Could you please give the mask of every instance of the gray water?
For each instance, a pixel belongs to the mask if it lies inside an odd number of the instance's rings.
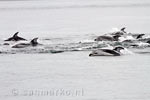
[[[148,61],[150,58],[149,48],[135,49],[131,49],[129,50],[135,53],[131,55],[125,55],[118,57],[90,57],[88,56],[91,50],[79,51],[70,51],[56,54],[46,53],[43,54],[30,52],[30,50],[34,50],[35,48],[24,49],[27,53],[19,49],[15,54],[8,53],[8,54],[0,54],[0,99],[7,100],[39,100],[43,99],[49,100],[53,99],[54,100],[104,100],[149,100],[150,98],[149,78],[150,68],[149,69],[150,62]],[[39,42],[48,45],[48,49],[54,46],[73,47],[78,48],[81,41],[89,41],[93,40],[95,36],[98,36],[103,34],[115,27],[120,28],[127,26],[127,31],[135,33],[146,33],[148,36],[150,32],[149,28],[150,24],[150,4],[149,0],[125,0],[127,1],[119,0],[45,0],[41,1],[31,0],[23,0],[19,1],[7,0],[8,1],[1,0],[0,3],[0,46],[1,50],[12,50],[10,46],[2,46],[3,40],[12,35],[17,31],[19,31],[21,36],[30,40],[35,37],[39,37]],[[62,92],[56,94],[56,90],[62,90],[66,91],[70,90],[70,96],[65,93],[61,94]],[[50,91],[55,93],[53,95],[47,94],[42,94],[43,91]],[[35,91],[39,91],[40,94],[36,95]],[[73,92],[71,91],[78,91],[78,95]],[[42,46],[35,49],[41,50]],[[87,46],[91,46],[90,42]],[[81,47],[86,45],[82,45]]]

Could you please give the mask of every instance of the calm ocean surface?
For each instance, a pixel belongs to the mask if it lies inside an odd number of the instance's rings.
[[[0,29],[0,37],[4,38],[9,36],[15,32],[18,31],[22,33],[21,35],[28,38],[34,37],[35,35],[41,37],[63,36],[74,35],[94,34],[98,35],[108,31],[115,27],[120,28],[124,26],[128,27],[127,28],[127,31],[134,32],[150,33],[149,27],[150,25],[150,11],[149,13],[150,7],[150,1],[148,0],[125,0],[127,1],[121,0],[32,0],[23,0],[19,1],[19,0],[15,1],[11,0],[9,1],[1,1],[0,4],[0,20],[1,24]]]

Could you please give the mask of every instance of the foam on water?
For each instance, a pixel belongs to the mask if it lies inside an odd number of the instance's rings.
[[[126,43],[114,41],[114,42],[105,41],[101,41],[97,42],[92,38],[90,34],[89,36],[75,36],[71,37],[57,38],[42,38],[38,40],[39,44],[42,44],[35,47],[29,46],[30,47],[20,48],[12,48],[12,46],[13,46],[20,43],[29,43],[30,41],[31,40],[27,41],[11,42],[7,42],[1,41],[0,49],[1,53],[7,54],[22,53],[32,54],[33,53],[59,53],[75,51],[91,51],[100,48],[104,48],[111,49],[116,46],[122,46],[126,48],[133,48],[133,47],[129,45],[134,45],[136,46],[135,49],[146,48],[150,46],[148,43],[146,43],[135,41],[135,43],[125,42]],[[123,54],[132,54],[131,52],[126,49],[124,50],[127,51]],[[10,44],[8,45],[2,45],[6,43]]]

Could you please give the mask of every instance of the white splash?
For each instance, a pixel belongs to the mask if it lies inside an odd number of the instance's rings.
[[[109,32],[111,33],[121,31],[117,28],[112,28]]]
[[[148,43],[138,42],[140,43],[136,43],[136,45],[138,45],[140,47],[145,47],[150,46],[150,44]]]
[[[124,55],[128,55],[135,54],[133,52],[125,48],[123,49],[125,50],[120,50],[120,53]]]
[[[122,42],[126,40],[134,40],[136,39],[132,36],[129,35],[125,36],[119,37],[119,41]]]

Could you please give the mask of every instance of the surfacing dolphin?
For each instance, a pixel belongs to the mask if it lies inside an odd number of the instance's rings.
[[[120,29],[121,30],[113,33],[115,35],[123,35],[127,33],[126,30],[125,32],[126,27],[124,27]]]
[[[96,41],[118,41],[120,36],[120,35],[111,36],[107,36],[103,35],[104,36],[99,36],[95,39],[93,40]]]
[[[146,34],[140,34],[135,38],[138,39],[142,39],[142,37]]]
[[[39,43],[37,41],[38,38],[35,38],[31,40],[30,43],[19,43],[11,47],[14,48],[23,48],[31,46],[37,46]]]
[[[25,41],[27,40],[23,38],[18,36],[18,33],[20,32],[16,32],[13,36],[3,41],[16,41],[25,40]]]
[[[117,47],[113,48],[115,49],[100,49],[93,51],[91,51],[93,52],[88,55],[90,56],[121,56],[120,50],[124,50],[124,48],[120,46]]]

